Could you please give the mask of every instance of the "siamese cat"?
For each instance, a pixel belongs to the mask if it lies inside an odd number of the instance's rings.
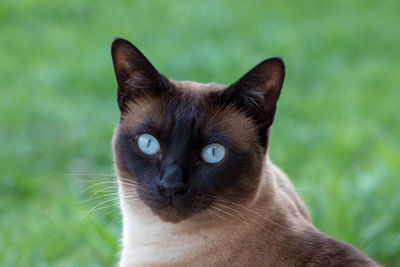
[[[379,266],[375,262],[353,247],[319,232],[313,225],[309,214],[286,175],[269,160],[268,151],[270,132],[285,74],[285,67],[281,58],[274,57],[262,61],[234,83],[228,86],[211,83],[205,84],[188,81],[174,81],[160,74],[139,50],[127,40],[116,38],[111,47],[113,64],[118,85],[117,98],[121,116],[113,138],[114,159],[119,185],[120,205],[123,217],[123,246],[120,266]]]

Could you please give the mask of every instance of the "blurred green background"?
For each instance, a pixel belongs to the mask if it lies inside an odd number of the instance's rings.
[[[97,1],[79,0],[65,1],[1,0],[0,6],[0,266],[111,266],[117,263],[121,228],[120,216],[112,187],[113,175],[110,140],[119,116],[116,100],[116,86],[110,55],[110,45],[114,37],[124,37],[136,44],[161,72],[170,78],[230,84],[265,57],[283,56],[287,67],[287,74],[272,133],[271,158],[289,175],[308,206],[317,227],[328,234],[355,245],[386,266],[400,266],[400,109],[400,38],[399,1],[340,0],[336,1],[254,1],[248,4],[243,1]]]

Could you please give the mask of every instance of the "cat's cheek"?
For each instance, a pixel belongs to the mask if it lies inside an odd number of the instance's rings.
[[[262,164],[256,163],[262,159],[254,158],[254,154],[242,153],[236,155],[229,163],[226,167],[226,170],[219,175],[219,179],[216,181],[216,186],[218,190],[216,193],[219,196],[240,202],[246,201],[248,199],[252,198],[256,191],[258,187],[259,181],[259,176],[261,169]]]

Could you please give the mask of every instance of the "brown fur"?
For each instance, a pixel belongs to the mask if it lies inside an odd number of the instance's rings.
[[[268,159],[268,137],[283,80],[283,63],[276,59],[264,61],[230,87],[214,84],[203,84],[185,81],[173,81],[161,76],[135,47],[123,40],[116,40],[113,45],[113,59],[119,86],[118,103],[121,110],[121,119],[113,138],[114,158],[120,185],[119,189],[123,223],[123,246],[121,266],[379,266],[375,262],[353,247],[319,232],[312,224],[308,211],[285,174]],[[229,137],[228,161],[234,159],[229,153],[238,151],[247,156],[229,166],[236,172],[225,171],[233,177],[209,177],[215,179],[225,179],[224,186],[220,187],[210,196],[201,194],[190,200],[203,205],[188,207],[188,213],[183,214],[172,206],[158,206],[148,197],[153,194],[142,183],[150,184],[152,178],[140,182],[138,172],[145,171],[142,166],[136,166],[135,159],[154,165],[167,160],[174,149],[168,145],[189,141],[198,134],[211,135],[214,131]],[[161,149],[157,157],[135,157],[135,131],[145,123],[151,125],[160,136]],[[196,145],[192,145],[189,150],[174,158],[176,165],[196,159]],[[217,101],[231,98],[233,94],[240,94],[240,99],[230,104],[216,104],[212,101],[217,95]],[[188,129],[189,139],[176,140],[172,138]],[[263,83],[262,94],[253,87]],[[160,93],[156,87],[163,88]],[[138,75],[139,85],[135,82]],[[263,72],[268,74],[264,79]],[[222,161],[221,166],[228,163]]]
[[[348,245],[333,239],[319,232],[311,223],[310,217],[303,203],[297,195],[292,185],[284,173],[266,158],[261,183],[253,193],[252,202],[221,203],[227,208],[216,207],[224,211],[212,217],[208,214],[202,214],[176,225],[165,226],[161,221],[155,230],[158,237],[155,241],[139,245],[139,247],[153,247],[155,254],[160,255],[167,253],[172,241],[171,236],[164,227],[169,228],[173,231],[178,247],[194,246],[192,251],[184,251],[179,257],[172,259],[144,258],[142,262],[138,260],[141,256],[130,255],[129,246],[124,248],[121,266],[255,266],[377,266],[360,252]],[[221,122],[218,126],[228,132],[239,146],[247,146],[250,140],[256,136],[251,130],[254,126],[246,117],[232,107],[219,112],[212,110],[209,114],[216,114],[213,123]],[[128,131],[140,121],[153,114],[152,121],[161,125],[163,120],[159,113],[162,108],[161,99],[143,99],[129,104],[128,113],[124,115],[119,127],[123,131]],[[202,86],[196,83],[197,89],[201,92],[218,89],[209,85]],[[134,212],[129,209],[126,213]],[[192,87],[189,92],[194,93]],[[153,216],[151,213],[144,216]]]

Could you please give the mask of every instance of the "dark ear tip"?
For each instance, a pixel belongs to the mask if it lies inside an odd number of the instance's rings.
[[[117,37],[117,38],[114,39],[111,46],[111,51],[113,52],[117,49],[123,47],[129,47],[134,48],[134,45],[132,43],[125,39]]]
[[[112,45],[117,44],[121,44],[123,43],[128,44],[132,44],[127,40],[123,38],[117,37],[113,40]]]
[[[267,63],[267,62],[271,64],[271,63],[275,65],[278,65],[280,69],[281,68],[284,72],[285,68],[285,64],[282,58],[280,57],[272,57],[267,59],[263,62]]]

